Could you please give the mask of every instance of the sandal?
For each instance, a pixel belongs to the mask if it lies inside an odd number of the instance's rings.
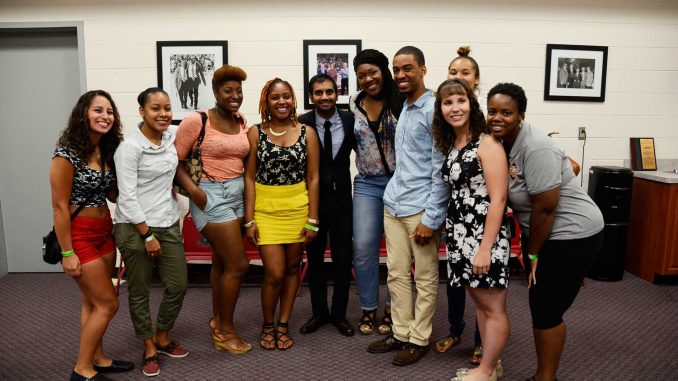
[[[482,345],[476,345],[472,356],[469,362],[473,365],[479,365],[482,359],[483,355],[483,350]]]
[[[363,309],[363,315],[359,323],[359,331],[364,335],[371,335],[374,331],[374,321],[376,318],[376,310],[367,311]]]
[[[290,349],[293,345],[293,341],[289,334],[288,322],[282,323],[284,322],[278,322],[278,326],[275,332],[276,341],[277,349],[282,351]],[[287,343],[291,343],[288,346]]]
[[[234,354],[243,354],[248,352],[252,350],[252,345],[246,342],[235,334],[227,334],[215,328],[213,331],[212,337],[215,350],[220,351],[225,351]],[[235,347],[228,344],[233,343],[237,342]],[[220,337],[221,334],[224,338]]]
[[[276,349],[277,343],[276,336],[276,329],[273,323],[264,323],[262,329],[260,340],[260,347],[266,350],[272,350]]]
[[[391,317],[391,312],[389,311],[384,310],[384,315],[382,319],[380,324],[377,329],[380,334],[385,335],[390,334],[392,331],[392,325],[393,323]]]
[[[451,349],[455,346],[460,343],[462,337],[456,336],[449,336],[440,340],[436,341],[433,347],[434,351],[438,353],[445,353]]]

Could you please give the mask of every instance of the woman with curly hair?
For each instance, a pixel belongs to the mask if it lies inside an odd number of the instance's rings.
[[[353,213],[353,238],[354,264],[359,291],[360,302],[363,315],[359,322],[359,331],[364,335],[372,334],[375,330],[379,302],[379,266],[380,246],[384,231],[383,223],[384,211],[383,197],[385,189],[395,170],[396,165],[394,144],[396,127],[403,105],[404,99],[399,93],[389,68],[389,60],[382,52],[372,49],[365,49],[356,55],[353,64],[359,86],[361,90],[350,97],[349,106],[355,117],[354,131],[356,142],[356,165],[359,173],[354,178]],[[387,287],[384,303],[384,314],[380,323],[376,329],[381,334],[391,334],[391,300]]]
[[[244,210],[244,182],[245,160],[250,148],[247,136],[248,129],[245,121],[239,112],[243,99],[242,82],[248,77],[243,69],[230,65],[224,65],[215,71],[212,80],[212,88],[215,99],[215,106],[200,113],[192,113],[184,118],[178,128],[175,144],[179,160],[186,160],[197,143],[202,129],[204,138],[200,146],[203,168],[202,177],[198,185],[194,184],[183,165],[178,166],[177,181],[189,194],[189,204],[190,212],[197,229],[204,235],[213,250],[210,282],[212,289],[212,314],[209,320],[213,343],[216,350],[236,354],[243,354],[252,350],[252,345],[239,336],[233,319],[242,281],[249,267],[249,262],[244,249],[241,227]]]
[[[112,222],[105,198],[114,201],[117,196],[113,166],[113,155],[122,140],[120,118],[115,104],[107,91],[93,90],[82,95],[72,111],[67,126],[62,132],[52,159],[50,171],[50,180],[55,229],[62,252],[62,267],[67,274],[73,277],[80,289],[83,301],[80,317],[81,326],[79,348],[76,365],[70,377],[71,381],[90,380],[109,380],[100,373],[129,371],[133,369],[133,362],[111,360],[105,356],[102,347],[102,339],[109,323],[118,310],[118,300],[111,279],[115,258],[115,245],[111,234]],[[71,215],[77,211],[76,217],[71,219]]]
[[[450,195],[445,230],[448,253],[448,266],[449,280],[453,287],[465,286],[476,304],[479,327],[484,341],[484,355],[479,366],[471,370],[464,368],[458,370],[454,381],[494,381],[497,377],[497,364],[501,353],[508,339],[509,323],[506,311],[509,247],[510,232],[505,214],[508,184],[507,162],[501,143],[490,135],[478,102],[470,88],[463,80],[451,79],[442,83],[437,90],[432,130],[436,147],[447,156],[442,169],[443,181],[449,185]]]
[[[309,243],[316,235],[318,230],[319,176],[319,140],[315,130],[299,123],[296,114],[296,100],[292,86],[279,77],[267,82],[262,90],[259,105],[262,122],[250,128],[248,134],[250,148],[245,174],[245,227],[248,240],[259,248],[264,268],[264,277],[261,294],[264,322],[259,345],[265,350],[286,350],[293,346],[288,325],[299,282],[299,267],[305,243]],[[274,317],[278,304],[280,304],[277,326],[274,323]]]

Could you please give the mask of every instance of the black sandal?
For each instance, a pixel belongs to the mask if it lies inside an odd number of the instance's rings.
[[[273,323],[264,323],[262,329],[260,340],[260,347],[266,350],[272,350],[276,349],[277,345],[276,334],[276,329]],[[270,346],[265,346],[264,344],[272,345]]]
[[[371,335],[374,331],[374,321],[376,318],[376,309],[369,311],[363,310],[363,315],[359,323],[359,331],[364,335]]]
[[[391,313],[385,310],[384,315],[379,326],[378,325],[378,330],[380,334],[385,335],[390,334],[392,331],[392,325],[393,323],[391,317]]]
[[[276,345],[277,349],[282,351],[290,349],[294,343],[292,339],[289,335],[289,329],[288,322],[278,322],[278,325],[276,329]],[[289,341],[290,345],[286,346]],[[281,332],[281,328],[285,330]]]

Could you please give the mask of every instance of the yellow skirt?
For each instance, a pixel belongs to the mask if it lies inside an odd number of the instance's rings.
[[[291,185],[266,185],[255,183],[256,198],[255,199],[254,218],[258,227],[260,239],[258,245],[281,244],[304,242],[304,237],[299,236],[308,218],[308,195],[306,183],[304,181]]]

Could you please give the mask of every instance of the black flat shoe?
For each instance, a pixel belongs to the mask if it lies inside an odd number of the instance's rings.
[[[339,318],[341,319],[333,319],[331,323],[335,326],[342,335],[347,336],[353,336],[355,333],[354,327],[344,318]]]
[[[313,317],[303,324],[299,330],[300,333],[304,334],[308,334],[312,333],[316,331],[321,327],[329,322],[329,318],[317,316],[313,316]]]
[[[92,378],[88,378],[77,373],[73,370],[71,375],[70,377],[70,381],[113,381],[113,380],[99,373],[95,374]]]
[[[107,366],[99,366],[95,365],[93,366],[96,371],[102,373],[119,373],[126,372],[130,371],[134,369],[134,363],[128,361],[118,360],[112,360],[111,365]]]

